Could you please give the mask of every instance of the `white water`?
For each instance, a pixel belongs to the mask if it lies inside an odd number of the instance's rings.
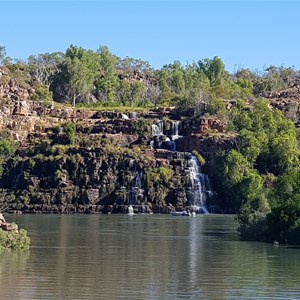
[[[199,208],[204,213],[208,213],[208,209],[207,211],[205,204],[206,205],[207,196],[211,193],[209,179],[207,175],[202,173],[201,174],[200,166],[196,157],[192,155],[190,160],[189,161],[189,167],[190,177],[192,182],[193,194],[193,206],[195,206]]]
[[[193,203],[194,209],[200,212],[205,213],[209,213],[206,207],[206,200],[212,193],[208,176],[205,174],[201,173],[200,166],[196,157],[192,155],[188,162],[189,166],[189,170],[190,178],[192,183],[193,195]],[[168,150],[176,150],[175,140],[179,138],[179,127],[180,121],[172,121],[172,130],[171,141],[167,137],[165,141],[173,143],[174,147],[171,149],[169,148]],[[163,128],[164,128],[162,119],[155,124],[152,124],[152,136],[160,137],[164,135]],[[150,144],[152,149],[157,149],[161,148],[161,142],[159,139],[156,143],[156,147],[153,139]],[[182,155],[178,151],[177,156],[180,160]],[[135,197],[136,192],[132,191],[131,194]],[[181,158],[184,159],[184,157]]]
[[[121,114],[122,118],[123,119],[127,120],[130,119],[129,116],[123,113]]]
[[[164,121],[160,120],[155,124],[152,124],[152,136],[159,136],[163,135],[163,122]]]
[[[171,135],[172,141],[173,141],[177,140],[180,136],[179,135],[179,125],[180,121],[172,121],[172,137]]]
[[[144,194],[143,196],[144,191],[142,188],[142,183],[143,173],[141,172],[135,172],[134,179],[133,178],[131,189],[129,195],[129,204],[132,205],[137,204],[138,197],[142,199],[144,198]]]

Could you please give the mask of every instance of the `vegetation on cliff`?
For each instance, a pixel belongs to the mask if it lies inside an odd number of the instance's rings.
[[[1,48],[2,75],[0,80],[4,83],[10,80],[16,80],[21,87],[30,89],[34,88],[31,99],[40,100],[50,104],[52,96],[56,102],[75,104],[79,103],[84,104],[97,103],[98,106],[137,106],[142,107],[165,106],[177,106],[183,110],[192,109],[202,109],[204,105],[208,112],[221,114],[227,109],[222,99],[252,99],[260,97],[268,97],[286,89],[294,84],[300,73],[292,68],[270,66],[261,73],[242,68],[231,74],[225,70],[225,66],[221,59],[217,56],[211,59],[207,58],[183,66],[177,61],[171,64],[166,64],[159,70],[154,70],[147,61],[127,57],[122,59],[114,54],[105,46],[101,46],[97,51],[89,50],[72,45],[64,52],[59,52],[31,55],[26,61],[14,60],[6,56],[5,47]]]
[[[51,108],[47,111],[59,119],[55,125],[45,126],[41,136],[28,139],[29,146],[19,149],[15,140],[9,138],[6,131],[1,132],[0,150],[1,200],[14,209],[53,211],[54,206],[58,212],[73,211],[85,211],[80,206],[88,206],[95,210],[101,206],[129,204],[133,196],[135,202],[159,208],[169,206],[184,206],[190,204],[191,183],[185,171],[186,167],[184,160],[171,154],[160,153],[161,157],[156,157],[148,152],[152,134],[151,127],[156,117],[164,120],[165,132],[172,136],[174,120],[181,120],[181,134],[196,142],[188,144],[184,138],[176,142],[178,149],[193,152],[204,169],[210,176],[214,192],[210,205],[216,205],[226,212],[238,212],[239,228],[243,239],[299,243],[300,222],[299,129],[299,71],[289,68],[270,66],[260,73],[241,68],[231,75],[220,58],[204,59],[182,66],[178,60],[155,71],[147,62],[127,57],[123,59],[111,53],[107,46],[101,46],[96,52],[72,45],[64,53],[58,52],[30,56],[27,61],[14,61],[5,55],[5,48],[0,47],[2,98],[8,93],[10,101],[16,101],[25,96],[50,108],[52,104],[64,103],[67,117]],[[153,111],[146,115],[145,110],[158,107],[172,107],[173,120],[166,114]],[[87,107],[94,109],[92,113],[71,109],[71,105],[78,108]],[[16,84],[22,89],[22,97],[15,93]],[[130,121],[124,112],[131,112],[134,108]],[[137,111],[144,117],[136,118]],[[110,107],[107,113],[100,110]],[[39,107],[34,113],[41,112]],[[208,145],[204,152],[204,145]]]

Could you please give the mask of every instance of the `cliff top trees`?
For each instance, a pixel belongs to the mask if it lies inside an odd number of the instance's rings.
[[[211,88],[212,87],[222,84],[222,81],[226,79],[229,73],[225,70],[225,66],[223,62],[219,57],[216,56],[212,59],[208,59],[208,58],[200,60],[198,63],[199,68],[207,77],[209,80]]]
[[[6,56],[6,48],[4,46],[0,46],[0,66],[2,64],[4,59]]]
[[[74,107],[77,100],[84,101],[89,101],[90,95],[94,88],[94,83],[97,75],[98,67],[98,54],[90,50],[86,50],[80,47],[72,45],[66,50],[66,55],[65,59],[61,62],[60,67],[60,72],[56,75],[51,87],[56,97],[61,99],[65,99],[72,103]]]
[[[60,64],[64,61],[65,57],[64,53],[60,52],[56,52],[52,53],[48,53],[35,55],[31,55],[28,57],[28,61],[30,73],[34,82],[46,86],[48,90],[53,80],[55,75],[59,72],[60,68]]]
[[[98,96],[107,103],[110,104],[114,101],[115,91],[118,81],[116,66],[117,62],[118,62],[118,58],[110,52],[107,46],[100,46],[97,52],[99,56],[99,72],[98,77],[95,84],[96,84],[97,92]]]

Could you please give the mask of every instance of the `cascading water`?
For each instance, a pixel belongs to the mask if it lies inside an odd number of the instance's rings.
[[[153,139],[150,144],[150,145],[152,149],[156,149],[161,148],[162,143],[161,138],[162,136],[163,138],[163,122],[164,121],[160,120],[155,124],[152,124],[152,133]]]
[[[191,154],[191,158],[189,160],[189,169],[190,177],[192,182],[193,194],[193,206],[197,207],[198,211],[206,214],[208,211],[205,205],[206,205],[206,201],[208,197],[212,192],[210,188],[210,185],[208,176],[200,172],[200,166],[196,157],[192,155]]]
[[[142,183],[143,173],[141,172],[137,172],[137,170],[134,174],[134,178],[132,181],[132,185],[129,194],[129,205],[132,205],[137,204],[138,200],[138,198],[142,198],[143,200],[144,194],[143,196],[144,190],[143,191],[141,187],[142,187]]]
[[[166,136],[164,132],[163,133],[164,125],[163,120],[159,120],[156,124],[152,124],[152,133],[153,139],[150,144],[150,145],[152,149],[164,149],[173,151],[176,150],[176,145],[174,141],[174,140],[178,138],[178,123],[179,121],[174,122],[174,126],[172,122],[172,132],[171,139],[167,136]]]
[[[121,115],[122,119],[127,120],[131,119],[129,117],[129,116],[123,113],[121,113]]]
[[[193,206],[193,210],[205,214],[209,213],[206,207],[207,200],[212,193],[208,176],[202,173],[197,158],[191,154],[188,164],[189,165],[188,170],[191,182],[192,182],[192,189],[189,195],[190,201]],[[169,137],[165,136],[163,131],[164,125],[162,119],[156,123],[152,125],[152,133],[153,139],[150,144],[153,149],[159,149],[176,150],[175,140],[181,137],[179,134],[179,129],[180,121],[171,121],[171,130],[168,131]],[[177,157],[180,159],[185,159],[185,154],[181,154],[180,152],[177,152]],[[132,197],[136,197],[133,191],[132,193]]]
[[[155,124],[152,124],[152,136],[162,136],[163,134],[163,122],[164,121],[160,120]]]
[[[18,174],[15,179],[13,186],[14,190],[15,189],[18,187],[19,181],[22,175],[23,175],[24,167],[24,162],[22,162],[20,168],[20,170]]]
[[[180,121],[172,121],[172,134],[171,138],[173,142],[174,141],[176,140],[180,137],[179,134],[179,125]]]
[[[130,114],[130,118],[133,119],[137,119],[138,116],[136,112],[131,112]]]

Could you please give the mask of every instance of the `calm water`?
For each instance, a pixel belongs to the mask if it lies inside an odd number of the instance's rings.
[[[123,215],[87,215],[71,216],[41,215],[6,216],[9,221],[14,221],[28,230],[32,240],[32,249],[27,253],[0,253],[0,300],[27,299],[300,299],[300,249],[281,247],[260,243],[240,242],[235,231],[236,224],[233,216],[207,215],[200,215],[194,218],[159,215],[138,215],[131,217]]]

